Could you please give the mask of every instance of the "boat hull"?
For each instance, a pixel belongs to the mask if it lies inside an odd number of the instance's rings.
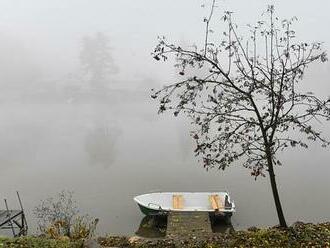
[[[150,216],[162,215],[166,215],[171,211],[175,211],[173,210],[161,210],[163,209],[158,210],[152,209],[144,206],[140,204],[138,204],[138,206],[141,212],[145,215]],[[226,219],[230,219],[232,215],[232,212],[213,211],[212,211],[207,212],[213,217],[218,217],[222,218],[222,217]],[[183,212],[182,210],[181,212]],[[189,212],[191,212],[190,210]]]
[[[149,216],[156,215],[162,215],[167,214],[166,211],[162,210],[157,210],[146,207],[140,204],[138,204],[139,207],[142,213]]]

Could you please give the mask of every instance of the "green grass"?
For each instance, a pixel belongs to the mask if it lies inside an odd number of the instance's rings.
[[[0,238],[0,248],[81,248],[83,243],[82,241],[55,240],[53,239],[42,238],[27,236],[29,237],[11,238]]]

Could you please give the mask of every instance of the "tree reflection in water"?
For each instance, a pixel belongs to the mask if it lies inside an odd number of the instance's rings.
[[[101,165],[106,168],[110,166],[115,160],[117,154],[116,147],[119,137],[121,134],[121,130],[116,127],[109,127],[98,127],[90,131],[90,132],[86,137],[85,144],[85,148],[89,156],[90,164],[95,165]]]

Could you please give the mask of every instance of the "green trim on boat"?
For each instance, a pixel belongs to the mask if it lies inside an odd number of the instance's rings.
[[[160,210],[156,210],[148,208],[139,204],[138,205],[142,213],[146,215],[155,215],[164,214],[164,211]]]

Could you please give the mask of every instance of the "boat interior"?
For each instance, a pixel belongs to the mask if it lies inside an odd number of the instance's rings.
[[[182,192],[169,192],[167,193],[154,193],[146,194],[135,197],[135,201],[140,204],[149,208],[153,209],[157,209],[177,211],[226,211],[231,211],[234,206],[230,199],[228,193],[224,192],[202,192],[198,193]]]

